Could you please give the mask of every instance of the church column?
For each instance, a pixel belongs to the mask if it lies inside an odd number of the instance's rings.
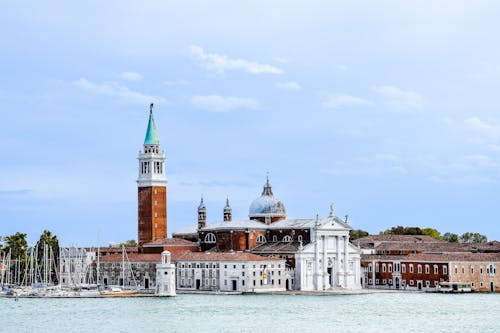
[[[349,262],[348,243],[348,237],[346,236],[343,237],[344,243],[344,287],[348,287],[348,280],[349,266]]]
[[[340,253],[340,238],[337,234],[337,236],[335,236],[336,244],[336,252],[335,271],[337,283],[337,285],[340,285],[340,279],[339,281],[340,275],[340,262],[341,258]]]
[[[326,235],[323,235],[322,237],[323,247],[322,252],[323,250],[323,265],[322,274],[323,286],[323,290],[326,290],[327,286],[327,246],[326,248],[327,243],[327,239]]]
[[[319,280],[319,239],[316,234],[315,248],[315,252],[314,261],[315,259],[313,271],[314,287],[315,290],[319,290],[320,289]]]

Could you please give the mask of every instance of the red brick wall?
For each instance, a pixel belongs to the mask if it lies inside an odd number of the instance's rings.
[[[166,187],[152,186],[154,187],[138,187],[138,240],[139,246],[144,243],[167,237],[167,222]]]

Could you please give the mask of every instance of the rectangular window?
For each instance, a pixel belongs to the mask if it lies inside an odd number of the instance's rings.
[[[406,265],[404,264],[403,263],[401,269],[402,267],[402,273],[406,273]]]
[[[457,266],[453,267],[455,268],[455,274],[458,274],[458,267]]]
[[[392,272],[392,266],[390,263],[388,266],[388,272]]]
[[[462,268],[462,274],[465,274],[465,267],[464,266],[460,267]]]
[[[470,269],[471,274],[474,274],[474,266],[472,265],[471,264]]]
[[[430,273],[430,269],[429,265],[425,265],[425,273],[428,274]]]
[[[438,266],[436,265],[434,265],[434,274],[438,274]]]
[[[409,269],[410,273],[413,273],[414,272],[414,268],[413,264],[410,264],[409,268],[411,269]]]
[[[420,265],[418,265],[418,274],[421,274],[422,272],[422,266]]]
[[[447,266],[445,265],[444,264],[442,268],[443,270],[443,274],[445,274],[446,276],[447,272]]]

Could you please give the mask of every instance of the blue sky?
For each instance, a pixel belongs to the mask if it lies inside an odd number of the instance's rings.
[[[230,196],[234,218],[246,218],[251,201],[259,196],[268,171],[275,195],[282,199],[291,218],[326,216],[333,201],[338,216],[350,215],[352,226],[375,233],[395,225],[434,227],[443,232],[477,231],[500,240],[499,170],[500,138],[499,88],[500,84],[500,5],[493,1],[306,1],[257,1],[247,4],[231,1],[165,1],[53,2],[2,2],[0,13],[0,156],[0,235],[26,231],[33,243],[44,228],[55,232],[65,244],[88,245],[122,241],[137,237],[136,191],[137,154],[145,137],[149,102],[155,102],[155,116],[161,144],[167,155],[169,233],[196,222],[196,209],[202,192],[206,200],[209,221],[221,220],[226,195]]]

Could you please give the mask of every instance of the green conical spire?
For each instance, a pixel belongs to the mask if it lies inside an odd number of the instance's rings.
[[[146,135],[144,143],[144,145],[158,145],[160,144],[153,116],[153,111],[152,113],[153,107],[153,103],[151,103],[150,106],[150,112],[148,126]]]

